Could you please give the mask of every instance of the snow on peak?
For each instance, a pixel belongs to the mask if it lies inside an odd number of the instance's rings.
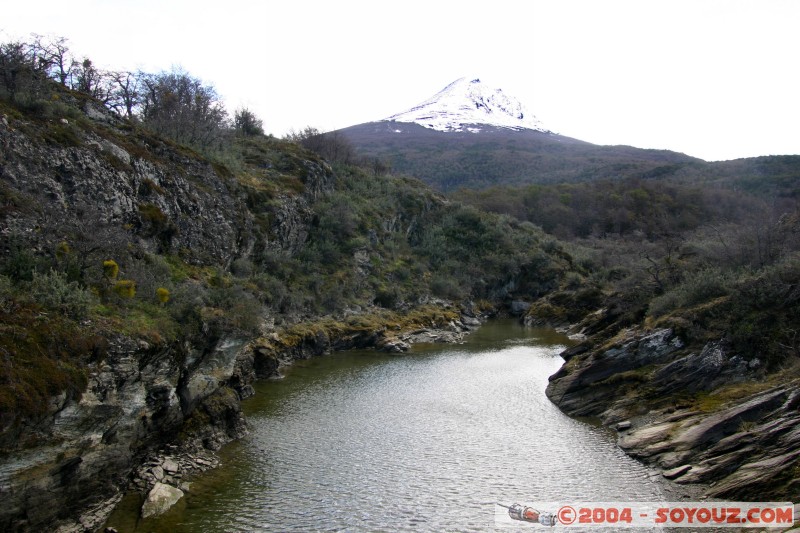
[[[461,78],[450,84],[431,98],[405,112],[393,115],[384,120],[402,122],[412,122],[434,130],[453,132],[469,131],[475,133],[480,131],[479,125],[506,128],[514,130],[529,129],[549,133],[548,129],[516,99],[503,93],[501,89],[494,89],[476,79]]]

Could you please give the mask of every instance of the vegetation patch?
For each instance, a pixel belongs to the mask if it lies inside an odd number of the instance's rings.
[[[437,306],[425,306],[405,313],[378,310],[367,314],[354,315],[343,320],[325,319],[308,323],[297,324],[278,332],[276,340],[278,345],[273,348],[292,348],[308,343],[316,343],[319,336],[331,342],[356,335],[367,335],[389,331],[395,335],[419,329],[446,327],[451,322],[460,319],[460,313],[451,309],[444,309]]]
[[[694,400],[694,407],[704,412],[712,412],[722,410],[737,401],[754,395],[767,390],[775,386],[775,383],[769,380],[754,382],[750,381],[725,385],[711,392],[698,394]]]
[[[0,353],[2,357],[0,364],[0,419],[5,424],[20,421],[28,417],[41,417],[52,408],[51,399],[65,393],[67,398],[78,399],[87,385],[86,364],[91,361],[97,361],[103,358],[108,347],[104,337],[91,329],[80,325],[66,317],[46,313],[41,308],[6,298],[0,310]]]

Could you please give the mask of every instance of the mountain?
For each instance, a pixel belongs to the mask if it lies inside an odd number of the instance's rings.
[[[415,123],[435,131],[456,132],[468,131],[472,133],[479,133],[484,127],[504,128],[516,131],[526,129],[551,134],[535,116],[527,111],[520,101],[507,95],[500,89],[491,88],[477,79],[469,81],[464,77],[450,84],[431,98],[407,111],[393,115],[385,120],[404,123]]]
[[[601,146],[558,134],[548,129],[517,99],[476,79],[462,78],[451,83],[431,98],[408,110],[378,121],[351,126],[340,131],[362,155],[380,159],[390,164],[395,171],[411,174],[443,191],[461,188],[483,188],[495,185],[519,185],[535,183],[574,182],[617,177],[648,177],[675,174],[683,165],[702,164],[701,160],[671,151],[642,149],[626,146]]]

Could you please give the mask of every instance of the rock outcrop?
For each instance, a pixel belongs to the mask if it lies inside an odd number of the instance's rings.
[[[779,386],[746,398],[718,411],[707,413],[684,411],[658,415],[649,423],[621,435],[619,445],[629,454],[662,468],[664,477],[681,484],[696,483],[712,483],[707,493],[714,497],[745,500],[755,498],[779,501],[789,499],[800,490],[800,483],[794,471],[800,457],[800,416],[795,405],[800,395],[800,386],[796,385]]]
[[[250,257],[257,250],[291,254],[303,247],[313,221],[310,202],[332,188],[334,177],[329,166],[316,157],[285,153],[279,155],[284,165],[292,168],[293,194],[278,190],[256,210],[248,208],[257,190],[188,149],[138,130],[95,105],[85,116],[56,121],[14,113],[0,116],[0,190],[3,200],[1,238],[21,241],[33,254],[48,257],[64,243],[81,272],[104,260],[135,253],[143,263],[155,262],[170,275],[163,253],[180,255],[181,264],[227,268],[236,260]],[[172,442],[214,450],[247,430],[238,402],[253,390],[244,376],[254,375],[252,337],[211,327],[205,320],[200,333],[169,340],[111,333],[106,348],[83,368],[89,383],[85,391],[53,397],[45,413],[31,418],[3,412],[0,443],[0,529],[7,531],[36,531],[54,529],[60,522],[64,531],[92,530],[144,461]],[[156,291],[144,270],[137,279],[140,290]],[[167,471],[159,482],[179,490]]]
[[[90,385],[78,401],[69,401],[55,407],[50,415],[24,431],[25,439],[36,439],[37,444],[6,453],[0,463],[0,489],[5,505],[0,510],[0,523],[6,531],[47,529],[55,519],[69,520],[76,510],[90,509],[117,498],[135,468],[151,450],[157,449],[176,439],[188,419],[202,417],[204,431],[197,434],[206,446],[217,446],[243,434],[245,428],[236,393],[225,386],[234,369],[228,362],[217,358],[217,345],[204,349],[206,356],[200,357],[191,370],[182,362],[187,360],[184,346],[146,346],[121,335],[112,345],[107,357],[90,369]],[[191,385],[196,381],[217,383],[216,389],[203,395],[193,392]],[[73,531],[82,531],[84,527],[72,519]],[[171,465],[165,465],[160,478],[170,474]],[[219,346],[230,346],[231,339],[220,339]],[[191,403],[180,400],[191,396]]]
[[[246,257],[256,248],[297,252],[306,241],[313,216],[308,202],[333,186],[333,173],[327,164],[319,160],[297,158],[290,162],[295,172],[301,175],[304,194],[281,197],[270,205],[271,227],[260,227],[249,207],[246,187],[191,151],[177,147],[157,138],[130,134],[125,124],[107,112],[101,121],[103,128],[70,129],[71,143],[47,142],[48,130],[37,133],[46,137],[39,143],[32,124],[6,119],[0,122],[2,179],[25,203],[42,208],[6,212],[4,232],[34,238],[41,235],[37,246],[44,248],[49,230],[58,234],[79,233],[91,244],[108,246],[113,238],[125,243],[120,227],[136,229],[137,243],[144,251],[181,250],[185,260],[199,264],[213,263],[227,265],[238,257]]]
[[[240,396],[247,397],[250,383],[257,379],[281,377],[281,370],[297,361],[341,350],[371,348],[390,353],[402,353],[408,351],[412,344],[429,343],[460,343],[469,332],[480,326],[485,316],[476,317],[471,311],[464,309],[458,311],[444,308],[444,301],[434,306],[423,308],[412,318],[405,322],[394,315],[385,316],[378,313],[371,317],[369,326],[357,320],[350,323],[326,320],[306,325],[298,330],[290,329],[282,334],[275,333],[255,340],[250,345],[250,355],[238,359],[232,382]]]
[[[679,338],[675,337],[671,329],[663,329],[643,336],[637,335],[632,331],[623,332],[613,345],[570,360],[565,366],[552,376],[547,391],[548,396],[565,411],[575,416],[589,416],[600,415],[608,406],[609,392],[616,389],[619,385],[620,380],[636,381],[642,369],[668,361],[671,355],[684,346]],[[579,349],[573,348],[567,354],[577,354]]]
[[[707,483],[709,496],[731,499],[770,501],[784,501],[800,494],[800,433],[797,429],[800,421],[800,380],[769,381],[758,358],[748,361],[736,355],[724,341],[710,341],[699,350],[689,348],[671,329],[649,331],[633,328],[621,332],[611,340],[595,346],[592,337],[564,352],[565,364],[549,381],[547,396],[566,413],[575,416],[595,416],[618,431],[618,445],[630,455],[661,469],[664,477],[680,484]]]

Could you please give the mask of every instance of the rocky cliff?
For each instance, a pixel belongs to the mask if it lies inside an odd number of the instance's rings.
[[[276,156],[298,184],[294,191],[276,189],[273,204],[260,210],[271,215],[267,225],[246,205],[253,187],[234,179],[231,173],[189,150],[145,134],[87,100],[80,114],[72,110],[63,116],[26,115],[8,107],[0,117],[0,170],[3,206],[2,229],[7,265],[32,260],[35,277],[49,258],[70,263],[65,273],[97,280],[96,293],[117,280],[95,273],[104,260],[118,260],[141,292],[170,281],[163,254],[179,255],[179,264],[224,268],[258,250],[294,251],[304,244],[313,217],[308,203],[332,185],[332,169],[311,154],[295,157],[285,151]],[[46,402],[23,408],[21,402],[4,403],[1,430],[0,490],[4,504],[0,510],[0,527],[6,531],[47,529],[60,520],[72,521],[74,529],[92,529],[141,461],[155,450],[182,439],[212,449],[243,433],[245,425],[239,411],[239,394],[230,387],[234,371],[242,372],[242,361],[252,361],[251,332],[215,329],[208,318],[201,323],[201,333],[163,336],[157,326],[119,327],[123,323],[145,318],[127,303],[114,301],[110,291],[96,299],[99,306],[123,305],[118,314],[111,310],[63,318],[76,320],[80,329],[103,338],[102,349],[87,357],[67,350],[57,357],[78,367],[87,385],[59,391]],[[3,311],[11,315],[29,307],[35,320],[48,323],[51,312],[8,292],[3,294]],[[9,320],[2,331],[7,365],[26,365],[27,346],[12,354],[5,350],[14,335],[31,335],[22,324],[13,331]],[[73,521],[82,510],[99,505],[100,511],[82,527]],[[204,423],[187,426],[187,421],[200,418]],[[49,344],[49,333],[35,343]],[[5,383],[26,393],[21,384]],[[277,177],[289,174],[279,170],[271,171]],[[19,272],[22,283],[31,273]],[[204,291],[202,279],[192,282]]]
[[[680,484],[704,483],[708,496],[745,501],[795,501],[800,495],[800,433],[797,429],[800,418],[800,382],[786,369],[768,372],[763,361],[756,358],[747,359],[738,354],[734,345],[724,339],[711,340],[702,345],[691,344],[672,328],[648,328],[635,326],[622,329],[609,338],[610,332],[601,330],[563,353],[565,364],[549,381],[547,396],[566,413],[573,416],[595,417],[618,431],[618,445],[630,455],[661,469],[664,477]],[[607,308],[585,320],[575,330],[588,329],[610,320]]]

